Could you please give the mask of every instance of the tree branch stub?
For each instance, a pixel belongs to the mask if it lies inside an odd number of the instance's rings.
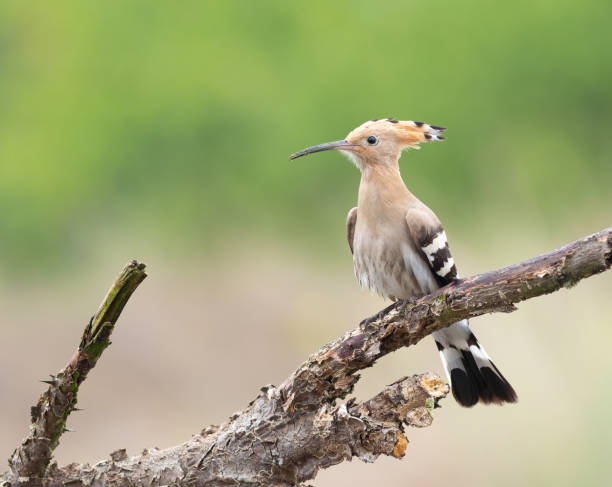
[[[98,360],[104,350],[110,343],[109,339],[115,324],[130,296],[146,276],[144,271],[145,265],[131,260],[124,268],[109,290],[98,311],[91,319],[84,331],[78,348],[66,367],[46,381],[49,385],[48,389],[41,395],[37,403],[31,409],[31,419],[30,432],[11,456],[9,463],[14,476],[25,479],[42,477],[51,459],[53,450],[58,446],[60,437],[66,431],[66,422],[69,415],[76,407],[78,389]]]

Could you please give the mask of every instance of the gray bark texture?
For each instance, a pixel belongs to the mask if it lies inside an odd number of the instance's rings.
[[[377,359],[401,347],[413,345],[432,332],[465,318],[472,318],[486,313],[514,311],[518,302],[574,285],[582,279],[609,269],[612,264],[612,227],[546,254],[505,268],[459,280],[408,305],[395,304],[382,311],[377,319],[369,321],[322,347],[279,386],[264,386],[260,393],[244,410],[232,415],[225,424],[206,428],[181,445],[163,450],[146,449],[139,455],[129,457],[122,448],[110,454],[108,459],[94,464],[72,464],[59,468],[51,459],[53,449],[57,446],[68,415],[75,407],[78,387],[109,343],[108,339],[120,312],[132,293],[145,276],[144,265],[131,261],[111,288],[100,309],[87,326],[75,355],[64,369],[49,380],[49,387],[32,409],[31,431],[9,459],[10,470],[3,475],[2,487],[25,486],[230,486],[296,486],[313,479],[319,470],[356,457],[371,463],[381,454],[402,458],[407,444],[405,426],[425,427],[431,424],[433,410],[449,390],[444,381],[432,374],[422,374],[400,379],[363,404],[347,398],[359,378],[358,371],[374,364]]]

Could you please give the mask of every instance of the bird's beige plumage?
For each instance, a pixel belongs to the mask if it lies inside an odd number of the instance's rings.
[[[419,242],[419,235],[432,233],[441,226],[434,213],[408,191],[401,178],[398,167],[381,166],[363,172],[358,196],[358,205],[349,224],[348,235],[352,234],[352,242],[348,243],[353,249],[355,273],[361,285],[383,296],[393,300],[410,298],[430,293],[438,287],[428,264],[420,257]]]
[[[401,176],[398,159],[405,148],[419,148],[419,143],[445,139],[440,135],[445,128],[420,122],[384,119],[366,122],[349,133],[345,139],[312,147],[291,155],[291,159],[312,153],[331,149],[343,151],[361,171],[357,206],[349,211],[347,218],[347,238],[353,257],[355,273],[361,286],[392,300],[405,300],[425,295],[457,278],[457,271],[446,240],[446,236],[437,215],[408,190]],[[433,334],[455,396],[460,404],[470,407],[479,401],[486,403],[516,402],[516,393],[492,362],[469,328],[467,319]]]

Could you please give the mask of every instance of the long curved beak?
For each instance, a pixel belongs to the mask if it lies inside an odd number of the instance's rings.
[[[295,153],[290,156],[288,160],[292,160],[297,158],[303,156],[318,152],[330,150],[335,150],[350,149],[352,146],[345,140],[340,140],[310,147]]]

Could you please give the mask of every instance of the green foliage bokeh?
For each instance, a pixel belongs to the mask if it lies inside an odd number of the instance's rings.
[[[303,147],[343,137],[350,129],[370,118],[391,117],[426,121],[449,127],[447,141],[404,155],[401,171],[410,188],[445,218],[469,229],[484,217],[557,223],[584,213],[609,212],[612,144],[607,133],[612,124],[611,3],[602,1],[434,2],[393,1],[293,2],[27,2],[0,3],[0,214],[1,267],[56,260],[82,251],[83,235],[118,226],[124,231],[182,245],[221,242],[226,231],[268,232],[318,239],[343,222],[344,214],[355,203],[358,172],[337,154],[323,154],[289,163],[286,156]]]

